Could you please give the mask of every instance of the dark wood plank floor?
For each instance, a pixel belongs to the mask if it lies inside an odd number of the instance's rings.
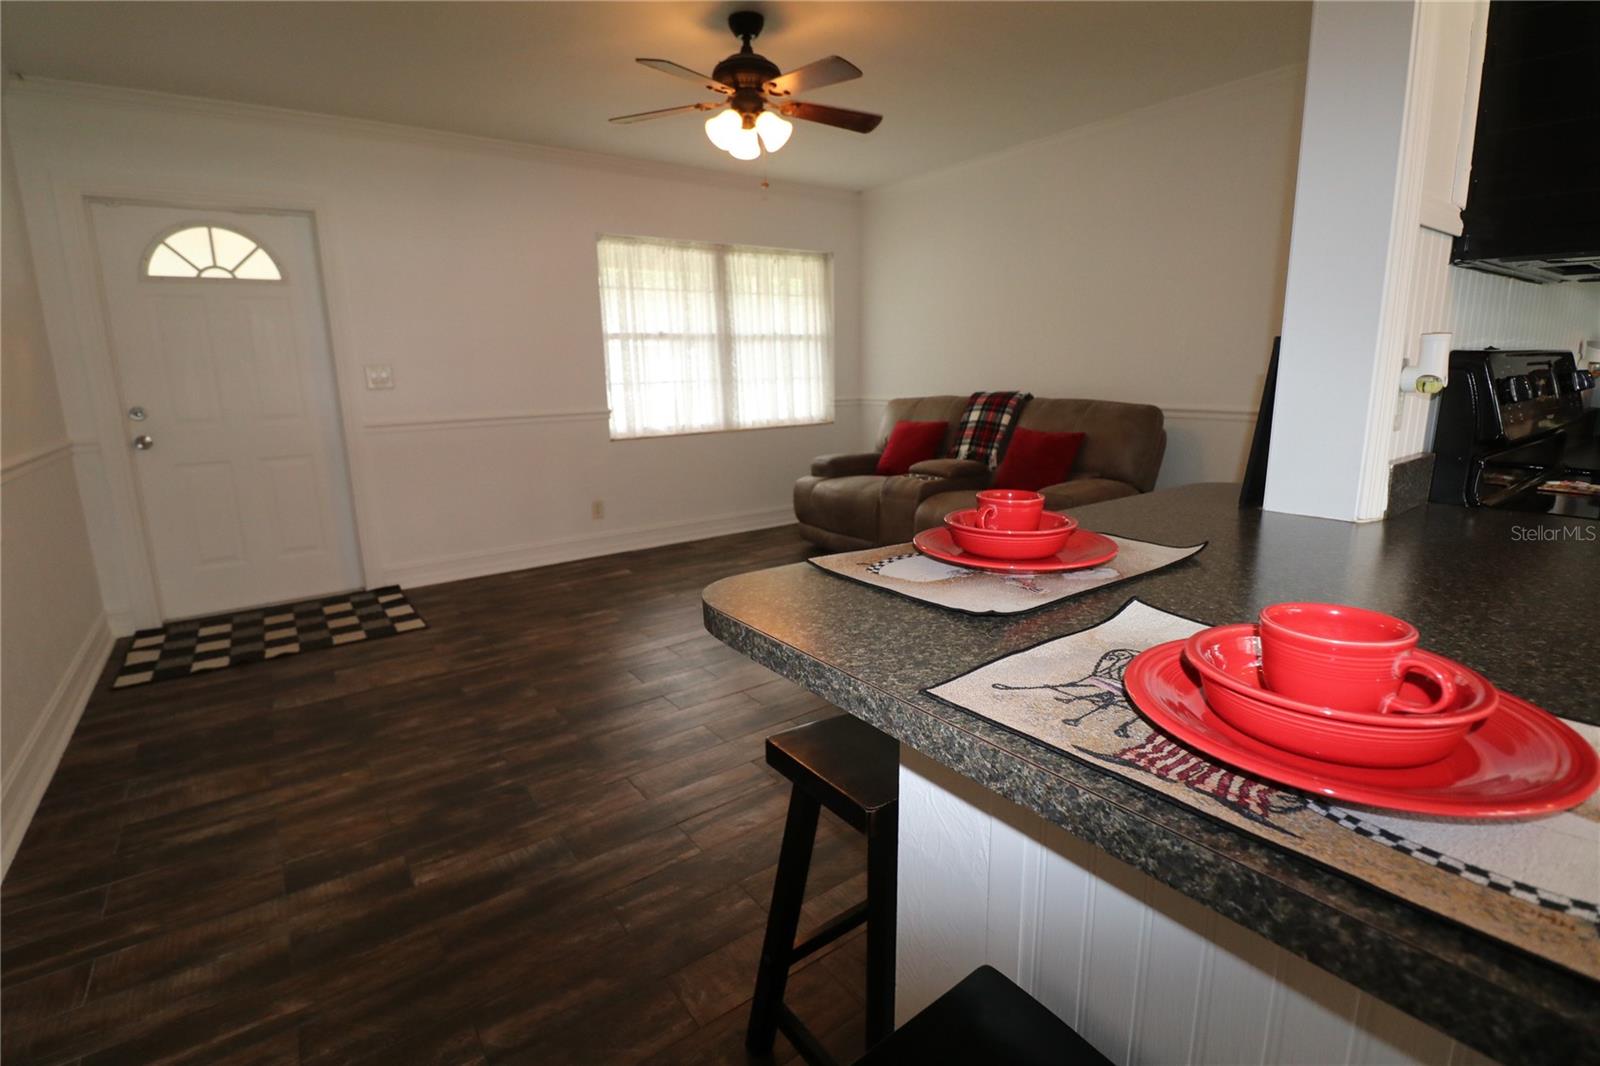
[[[704,634],[698,591],[719,576],[804,558],[798,534],[784,528],[415,590],[411,596],[431,628],[386,641],[305,655],[94,696],[0,892],[0,1004],[5,1063],[737,1063],[788,789],[761,759],[765,735],[835,711]],[[790,1002],[846,1061],[861,1049],[864,950],[858,934],[796,973]],[[864,895],[864,851],[855,833],[826,819],[812,870],[810,923]]]

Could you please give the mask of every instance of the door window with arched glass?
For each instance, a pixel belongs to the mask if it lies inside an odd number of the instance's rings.
[[[236,231],[219,226],[197,225],[180,229],[169,234],[156,244],[146,257],[144,275],[153,278],[168,278],[279,281],[282,275],[275,261],[258,242]]]

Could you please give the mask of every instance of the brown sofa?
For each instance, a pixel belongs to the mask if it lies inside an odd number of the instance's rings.
[[[949,512],[975,505],[975,494],[989,484],[992,473],[983,462],[937,458],[914,465],[907,476],[884,476],[873,473],[892,426],[901,420],[950,422],[941,454],[948,452],[968,399],[964,396],[936,396],[890,400],[877,435],[876,451],[822,456],[813,460],[810,474],[794,484],[794,508],[803,536],[825,549],[840,551],[908,541],[918,531],[940,524]],[[1166,443],[1162,411],[1156,406],[1105,401],[1035,398],[1025,404],[1017,426],[1048,432],[1078,431],[1087,434],[1067,480],[1042,489],[1048,508],[1059,510],[1148,491],[1155,485]]]

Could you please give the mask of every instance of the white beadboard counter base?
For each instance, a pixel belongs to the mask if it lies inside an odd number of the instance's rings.
[[[1118,1064],[1267,1064],[1476,1066],[1494,1061],[1303,960],[968,779],[903,746],[900,781],[896,1020],[900,1025],[980,964],[992,965],[1013,979]]]

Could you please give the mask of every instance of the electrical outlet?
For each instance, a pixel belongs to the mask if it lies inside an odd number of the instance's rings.
[[[591,517],[596,520],[600,520],[604,518],[604,504],[603,500],[597,499],[591,503]]]
[[[394,378],[392,366],[385,364],[368,364],[364,366],[366,386],[370,390],[394,389]]]

